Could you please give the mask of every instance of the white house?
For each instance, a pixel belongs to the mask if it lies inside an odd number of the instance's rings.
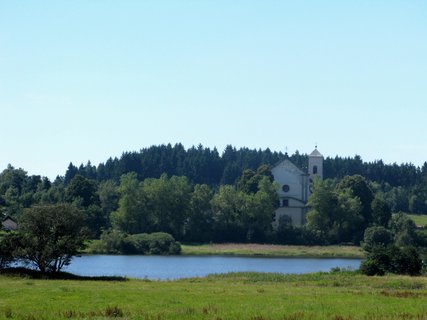
[[[290,217],[293,226],[300,226],[305,223],[305,215],[307,211],[306,205],[310,194],[310,184],[317,178],[323,179],[323,155],[318,151],[316,146],[315,150],[308,156],[308,172],[305,172],[293,164],[287,157],[282,161],[272,168],[272,173],[275,181],[278,185],[279,205],[275,212],[275,218],[273,224],[276,228],[281,217],[285,215]]]

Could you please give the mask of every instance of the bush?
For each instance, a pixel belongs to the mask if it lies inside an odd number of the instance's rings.
[[[125,242],[126,234],[117,230],[111,229],[113,230],[109,230],[103,231],[100,237],[100,241],[95,243],[95,245],[91,246],[91,251],[97,253],[101,253],[118,254],[122,253],[125,246]]]
[[[179,254],[181,250],[181,247],[170,234],[164,233],[158,232],[160,233],[153,233],[148,236],[150,236],[149,243],[149,253],[152,254]]]
[[[363,274],[370,276],[378,275],[382,276],[389,270],[391,263],[389,254],[387,248],[380,246],[374,246],[368,254],[367,259],[361,263],[360,270]]]
[[[368,276],[373,276],[377,275],[381,276],[385,274],[385,271],[375,260],[371,259],[367,259],[361,263],[359,271]]]
[[[370,252],[376,246],[381,246],[386,247],[393,242],[393,238],[391,232],[389,231],[385,228],[381,226],[373,226],[375,227],[370,227],[366,229],[364,235],[364,239],[361,244],[362,247],[365,251]]]
[[[116,230],[110,230],[102,232],[100,241],[92,250],[99,252],[117,254],[147,254],[158,255],[179,254],[181,251],[180,243],[176,241],[169,233],[160,233],[145,234],[147,233],[128,235]]]
[[[411,275],[412,276],[420,274],[422,269],[422,261],[415,247],[405,247],[403,248],[391,247],[390,251],[391,261],[392,263],[390,269],[391,273]]]
[[[150,251],[150,234],[143,233],[141,234],[135,234],[126,236],[124,243],[123,253],[130,254],[148,254]]]
[[[404,274],[413,276],[420,274],[423,266],[422,261],[415,247],[408,247],[400,248],[394,245],[387,246],[389,247],[377,246],[372,248],[371,252],[369,252],[366,260],[362,262],[360,269],[362,273],[370,276],[375,275],[384,275],[385,273]]]

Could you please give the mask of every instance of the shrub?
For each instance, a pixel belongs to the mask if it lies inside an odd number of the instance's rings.
[[[125,241],[123,253],[130,254],[148,254],[150,251],[149,244],[150,246],[150,235],[145,233],[141,233],[143,234],[135,234],[126,236]]]
[[[390,250],[391,261],[390,272],[398,274],[405,274],[413,276],[421,274],[422,265],[422,261],[415,247],[402,247],[404,248],[391,247]]]
[[[147,234],[145,233],[128,235],[116,230],[111,230],[107,231],[104,231],[98,244],[94,249],[98,252],[101,252],[117,254],[149,254],[158,255],[179,254],[181,251],[180,243],[175,241],[175,240],[169,233],[157,233]]]
[[[421,274],[422,266],[422,261],[415,247],[406,247],[400,248],[394,245],[387,246],[389,247],[377,246],[373,247],[372,251],[368,253],[367,259],[361,263],[360,271],[365,274],[370,276],[375,275],[383,275],[387,273],[404,274],[413,276]]]
[[[114,254],[118,254],[122,253],[125,246],[125,242],[126,234],[114,229],[110,229],[112,230],[107,230],[102,233],[100,237],[100,241],[94,250],[98,252]]]
[[[371,276],[376,275],[383,275],[388,271],[391,264],[390,257],[387,248],[380,246],[376,246],[368,253],[367,260],[363,261],[360,267],[360,271],[364,274]]]
[[[364,235],[364,239],[361,244],[363,249],[368,252],[372,251],[375,246],[381,246],[386,247],[393,242],[392,233],[385,228],[381,226],[373,226],[375,227],[370,227],[366,229]]]
[[[164,233],[158,232],[160,233],[153,233],[148,236],[150,236],[149,243],[149,253],[152,254],[176,254],[180,253],[181,249],[180,245],[175,240],[170,234]]]

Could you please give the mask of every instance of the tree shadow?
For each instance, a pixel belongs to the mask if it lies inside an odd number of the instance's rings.
[[[0,275],[11,276],[26,278],[34,279],[53,280],[68,280],[91,281],[128,281],[127,277],[115,276],[81,276],[66,272],[49,272],[43,273],[37,270],[20,267],[14,268],[8,268],[0,269]]]

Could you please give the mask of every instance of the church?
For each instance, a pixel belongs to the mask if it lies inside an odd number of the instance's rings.
[[[275,210],[275,216],[273,226],[278,227],[281,216],[288,216],[291,220],[293,226],[302,226],[305,222],[305,216],[308,209],[306,206],[308,199],[311,193],[311,184],[316,179],[323,179],[323,155],[318,151],[316,146],[315,150],[310,154],[308,156],[308,172],[305,172],[292,163],[287,156],[287,153],[285,159],[274,166],[271,171],[274,177],[274,180],[278,186],[279,207]]]

